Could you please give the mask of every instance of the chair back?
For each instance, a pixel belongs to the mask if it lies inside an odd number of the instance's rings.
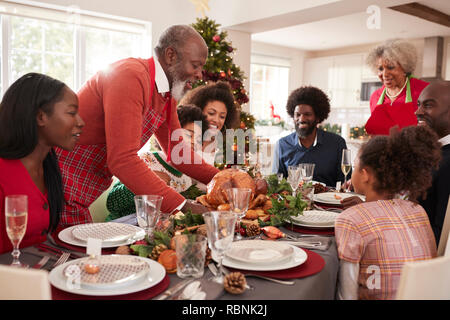
[[[51,288],[48,276],[48,272],[44,270],[29,269],[0,265],[0,300],[51,300]]]
[[[438,257],[429,260],[405,263],[402,269],[399,285],[396,298],[398,300],[446,300],[450,299],[450,257]]]
[[[450,224],[450,195],[448,200],[446,212],[439,242],[439,244],[437,254],[439,256],[447,255],[450,254],[449,242]]]

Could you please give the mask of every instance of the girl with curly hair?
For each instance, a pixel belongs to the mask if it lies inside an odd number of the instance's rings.
[[[240,113],[232,92],[231,86],[227,82],[221,81],[217,82],[198,87],[188,92],[180,102],[180,105],[187,104],[193,104],[200,108],[206,117],[210,129],[205,136],[205,141],[203,141],[203,157],[208,164],[213,164],[218,142],[213,137],[220,133],[225,137],[225,130],[235,128],[239,122]]]
[[[395,299],[402,266],[406,262],[429,259],[436,257],[436,244],[427,214],[421,206],[414,202],[420,196],[424,194],[431,184],[431,169],[437,167],[440,159],[440,146],[437,135],[428,128],[410,126],[400,131],[393,129],[390,136],[378,136],[371,139],[359,151],[352,177],[352,181],[356,192],[366,196],[366,202],[357,205],[345,210],[336,218],[335,225],[336,243],[341,264],[339,275],[338,296],[342,299]],[[394,199],[395,195],[402,192],[408,194],[410,200]]]

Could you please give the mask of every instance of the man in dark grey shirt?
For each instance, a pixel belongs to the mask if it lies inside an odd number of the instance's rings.
[[[315,167],[313,180],[322,182],[329,186],[335,187],[337,181],[343,182],[345,178],[341,170],[342,150],[347,148],[345,140],[339,135],[318,129],[317,125],[327,119],[330,111],[330,107],[329,100],[325,93],[316,87],[307,86],[294,90],[288,98],[287,107],[287,113],[293,118],[296,132],[280,139],[275,146],[274,158],[272,172],[277,173],[282,173],[286,178],[288,174],[288,166],[298,165],[300,163],[315,163]],[[351,177],[351,173],[347,178]]]

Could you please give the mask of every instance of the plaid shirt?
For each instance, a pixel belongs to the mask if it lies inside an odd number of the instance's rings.
[[[352,263],[358,263],[360,268],[358,281],[359,287],[358,293],[359,299],[395,299],[397,289],[403,264],[407,262],[430,259],[436,257],[436,248],[434,236],[426,213],[421,206],[405,200],[398,199],[394,200],[383,200],[363,203],[345,210],[337,218],[335,224],[335,232],[339,258]]]

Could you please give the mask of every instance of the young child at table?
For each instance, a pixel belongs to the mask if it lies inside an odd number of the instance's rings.
[[[338,299],[395,299],[402,266],[406,262],[430,259],[436,257],[436,244],[427,214],[421,206],[412,201],[422,195],[431,184],[431,169],[438,165],[440,157],[440,147],[437,136],[428,128],[411,126],[399,131],[394,128],[389,136],[376,136],[362,146],[355,161],[355,167],[352,177],[352,182],[356,192],[366,196],[366,202],[354,206],[342,212],[335,221],[335,231],[338,254],[341,262],[339,274]],[[410,200],[394,199],[394,195],[403,191],[407,193]]]
[[[139,154],[140,158],[145,162],[150,169],[164,181],[187,199],[191,193],[202,192],[206,190],[206,186],[177,170],[166,160],[166,156],[156,143],[155,147],[162,151],[156,152],[145,151]],[[201,150],[202,146],[202,137],[209,127],[206,117],[200,108],[194,105],[179,105],[177,108],[177,114],[179,119],[180,125],[183,130],[183,140],[189,143],[194,150]],[[109,213],[105,220],[110,221],[136,212],[134,198],[135,194],[131,191],[122,183],[118,180],[114,185],[108,194],[106,205]]]
[[[62,182],[57,159],[53,147],[57,146],[71,152],[79,139],[84,123],[78,113],[78,100],[76,94],[62,82],[45,75],[36,73],[30,73],[23,76],[13,83],[5,93],[0,105],[0,253],[11,251],[12,246],[6,232],[5,209],[5,197],[9,195],[23,194],[28,196],[28,218],[26,232],[20,246],[24,247],[46,240],[46,234],[56,229],[63,205],[64,197]]]

